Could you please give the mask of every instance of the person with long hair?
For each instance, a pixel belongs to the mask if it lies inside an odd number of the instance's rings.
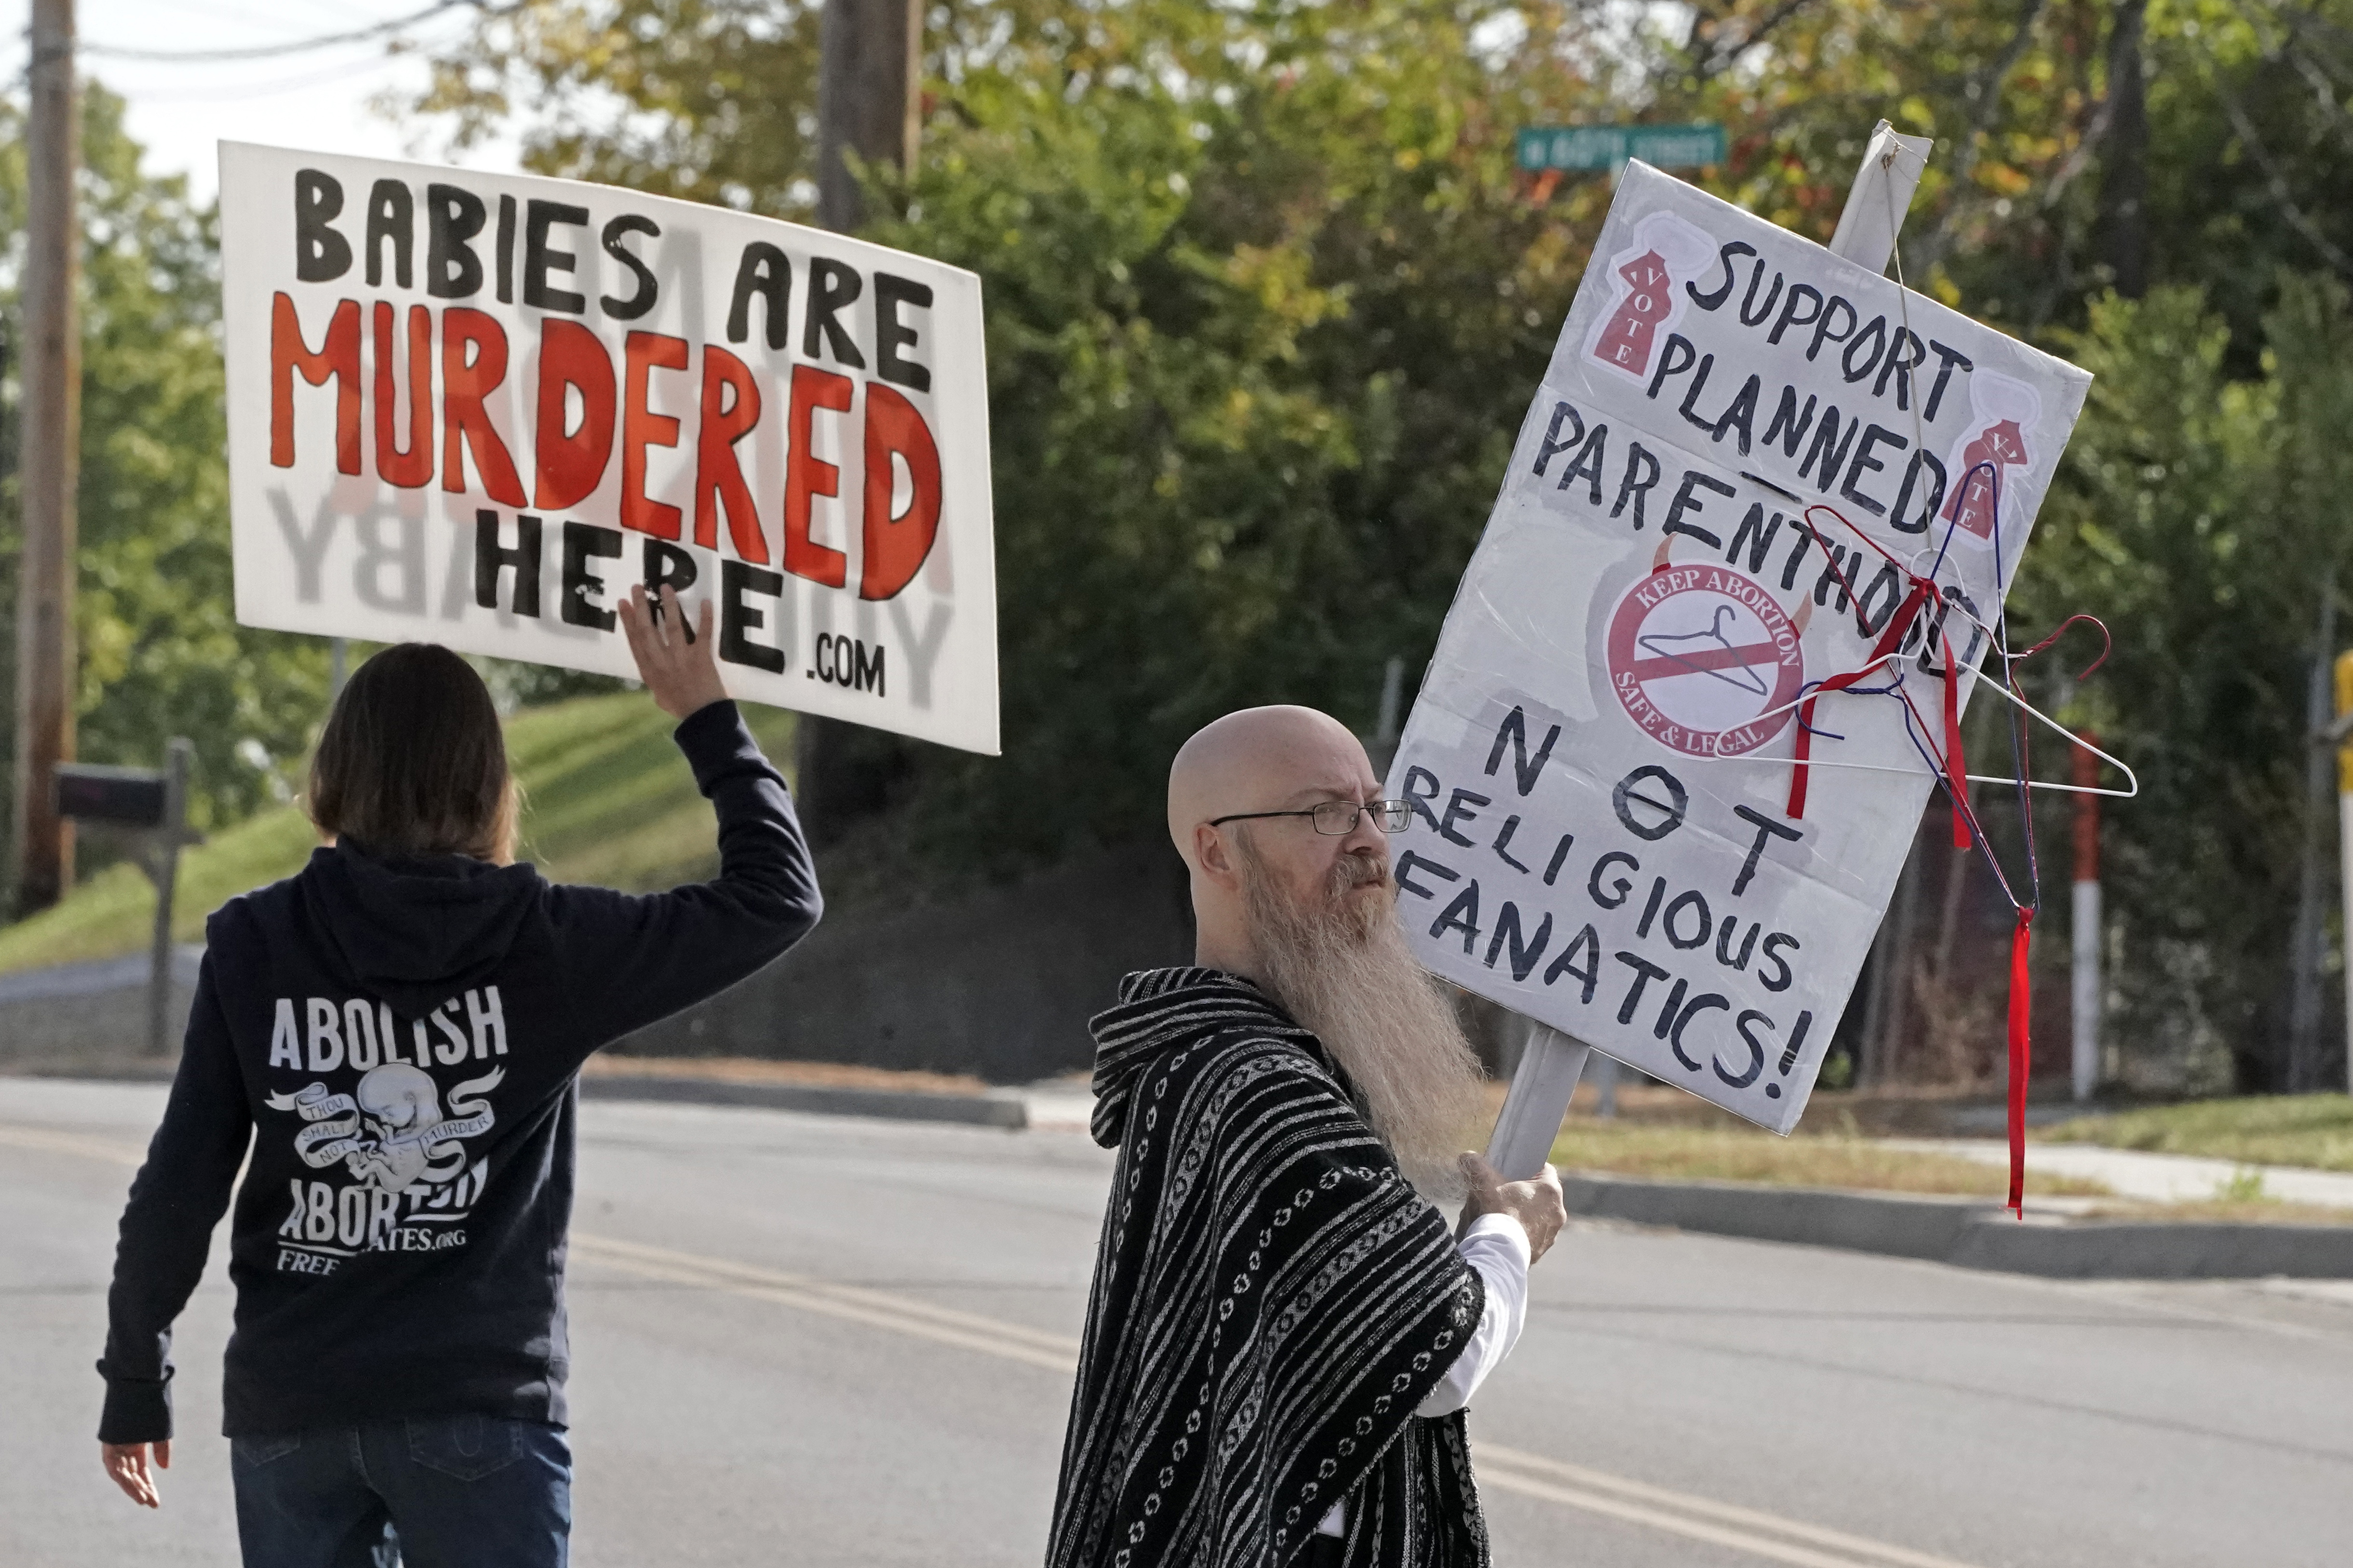
[[[1384,798],[1360,741],[1328,714],[1284,705],[1229,713],[1195,733],[1171,763],[1167,828],[1187,866],[1196,927],[1195,963],[1128,974],[1113,1007],[1095,1016],[1093,1137],[1118,1152],[1095,1267],[1047,1554],[1048,1568],[1487,1568],[1489,1545],[1472,1470],[1465,1408],[1514,1345],[1525,1321],[1528,1272],[1567,1222],[1556,1171],[1511,1182],[1462,1145],[1482,1117],[1482,1070],[1438,982],[1416,963],[1403,935],[1387,838],[1409,826],[1411,802]],[[1458,1236],[1416,1184],[1465,1195]]]
[[[574,1186],[579,1068],[596,1048],[744,980],[809,931],[822,910],[811,862],[787,790],[721,687],[708,603],[692,635],[670,588],[652,605],[640,587],[617,607],[641,677],[716,815],[720,870],[712,881],[649,896],[551,883],[515,857],[518,800],[498,716],[480,676],[446,647],[405,643],[375,655],[333,704],[311,769],[307,805],[324,842],[298,876],[232,900],[207,921],[206,951],[174,1085],[121,1218],[103,1361],[102,1464],[127,1497],[153,1508],[171,1450],[171,1327],[204,1271],[210,1234],[235,1194],[228,1269],[237,1298],[223,1384],[240,1540],[247,1568],[554,1568],[565,1561],[571,1513],[564,1264]]]

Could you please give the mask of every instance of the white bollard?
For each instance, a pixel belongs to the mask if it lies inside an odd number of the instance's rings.
[[[2099,1081],[2102,991],[2102,899],[2099,848],[2099,795],[2081,792],[2075,796],[2072,949],[2073,1044],[2071,1071],[2073,1099],[2079,1103],[2090,1100]],[[2096,743],[2094,734],[2085,730],[2073,754],[2073,783],[2083,791],[2097,787],[2099,761],[2088,748]]]
[[[2102,888],[2098,880],[2077,880],[2073,886],[2073,1027],[2072,1079],[2073,1098],[2079,1102],[2090,1100],[2098,1082],[2102,990],[2100,940],[2102,926]]]

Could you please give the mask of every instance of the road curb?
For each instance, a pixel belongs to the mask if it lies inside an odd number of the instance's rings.
[[[2032,1215],[2019,1222],[2001,1205],[1978,1199],[1876,1194],[1697,1181],[1667,1181],[1573,1173],[1563,1175],[1564,1195],[1570,1214],[1751,1239],[1818,1246],[1947,1263],[1966,1268],[2067,1279],[2240,1279],[2271,1277],[2353,1279],[2353,1226],[2077,1219]]]
[[[751,1107],[845,1116],[957,1123],[1020,1131],[1029,1125],[1028,1109],[1019,1096],[1001,1093],[966,1094],[733,1081],[690,1076],[644,1076],[633,1075],[584,1075],[580,1081],[583,1098]]]

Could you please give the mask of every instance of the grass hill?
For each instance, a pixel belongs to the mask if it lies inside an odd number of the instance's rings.
[[[716,868],[713,817],[670,737],[672,723],[640,692],[579,699],[516,713],[506,724],[510,760],[525,789],[522,854],[554,879],[649,891],[706,877]],[[55,908],[0,931],[0,973],[143,951],[154,920],[152,885],[133,865],[119,864],[84,882]],[[173,924],[176,941],[199,941],[207,913],[234,895],[293,874],[306,860],[318,837],[298,805],[269,810],[216,834],[182,857]],[[794,717],[785,711],[747,705],[743,710],[771,757],[789,759]]]

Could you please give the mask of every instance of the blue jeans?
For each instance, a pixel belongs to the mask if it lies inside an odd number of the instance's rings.
[[[535,1422],[465,1414],[388,1420],[278,1436],[236,1437],[231,1443],[238,1529],[246,1568],[565,1568],[570,1524],[570,1452],[564,1431]]]

